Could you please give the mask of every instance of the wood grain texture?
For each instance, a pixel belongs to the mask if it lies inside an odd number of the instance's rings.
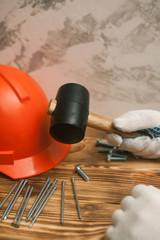
[[[160,188],[160,172],[159,168],[160,162],[159,160],[135,160],[130,156],[127,162],[112,162],[108,163],[106,160],[106,154],[98,153],[95,145],[97,138],[105,138],[104,133],[99,131],[88,128],[86,136],[83,143],[76,151],[69,153],[65,160],[53,169],[38,176],[29,178],[29,184],[33,185],[34,189],[28,205],[21,222],[21,225],[19,229],[13,228],[10,224],[14,219],[20,203],[24,194],[25,189],[18,199],[7,220],[0,222],[0,239],[21,239],[25,240],[29,239],[33,240],[42,239],[53,239],[82,240],[87,238],[89,240],[103,240],[105,236],[105,232],[108,226],[111,225],[111,217],[114,210],[120,208],[120,202],[125,196],[130,194],[132,187],[139,183],[150,184]],[[26,215],[31,207],[42,187],[47,177],[58,179],[57,189],[43,210],[41,214],[32,228],[29,228],[29,223],[26,223]],[[0,203],[11,188],[17,181],[12,180],[4,175],[0,174]],[[74,176],[80,205],[83,219],[79,220],[76,208],[71,181],[71,176]],[[65,193],[64,218],[64,224],[60,225],[61,193],[61,181],[66,180]],[[80,164],[82,168],[90,177],[90,181],[86,182],[73,171],[76,164]],[[2,215],[7,205],[8,200],[0,210],[0,218]]]

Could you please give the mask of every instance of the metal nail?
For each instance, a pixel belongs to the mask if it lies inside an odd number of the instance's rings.
[[[16,196],[24,181],[24,180],[23,178],[20,182],[18,187],[16,191],[12,197],[11,200],[8,205],[4,213],[1,218],[1,220],[4,220],[4,218],[8,211],[10,207]]]
[[[31,216],[34,216],[31,218],[35,218],[37,214],[37,213],[41,207],[45,198],[48,193],[47,191],[47,193],[42,201],[34,213],[35,214]],[[51,189],[50,187],[49,192],[54,186],[55,188],[55,184],[59,181],[56,179],[55,178],[52,184],[51,185]]]
[[[1,219],[2,220],[6,220],[9,214],[18,198],[23,189],[28,181],[27,179],[23,180],[25,179],[21,180],[21,181],[18,188],[15,193],[10,202]]]
[[[27,220],[29,218],[32,211],[38,201],[41,196],[41,195],[46,187],[50,181],[50,180],[49,176],[46,180],[46,181],[44,185],[36,199],[34,203],[29,211],[27,215]]]
[[[30,225],[28,226],[31,228],[35,222],[45,206],[48,201],[56,189],[55,185],[54,187],[51,187],[43,200],[41,205],[35,216],[32,221]]]
[[[28,179],[25,179],[20,189],[12,203],[7,213],[4,218],[4,220],[6,220],[13,207],[16,202],[18,198],[25,186],[28,182]]]
[[[62,195],[61,208],[61,224],[63,224],[64,218],[64,197],[65,187],[65,183],[67,182],[63,181],[62,182]]]
[[[82,217],[80,208],[78,200],[78,197],[75,184],[75,179],[73,176],[71,179],[74,193],[74,196],[76,201],[76,205],[78,213],[79,218],[81,219]]]
[[[26,200],[23,207],[18,220],[16,224],[15,225],[16,228],[19,228],[20,226],[20,222],[21,220],[27,205],[33,190],[33,186],[31,187]]]
[[[37,207],[42,199],[46,193],[51,184],[51,182],[48,182],[48,183],[45,188],[44,190],[37,201],[36,202],[36,203],[32,209],[32,212],[31,210],[30,214],[27,219],[26,222],[28,222],[33,215]]]
[[[10,224],[15,227],[16,227],[16,223],[17,221],[23,206],[25,201],[30,188],[30,187],[29,185],[26,191],[22,201],[19,208],[15,218],[13,222]]]
[[[75,168],[75,172],[77,172],[84,180],[89,181],[89,178],[87,174],[81,169],[80,165],[77,165]]]
[[[16,187],[17,187],[18,183],[16,183],[7,195],[2,202],[1,201],[0,208],[1,208],[7,200],[12,193]]]
[[[104,142],[99,139],[97,139],[96,146],[103,146],[113,148],[114,146],[114,145]]]

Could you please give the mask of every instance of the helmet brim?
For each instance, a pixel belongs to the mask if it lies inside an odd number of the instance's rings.
[[[69,151],[71,146],[70,144],[65,144],[58,142],[57,141],[53,139],[50,145],[43,151],[33,156],[22,159],[14,160],[14,164],[10,164],[2,165],[0,163],[0,172],[1,172],[6,175],[13,179],[19,179],[31,177],[40,174],[49,170],[53,168],[58,164],[65,158]]]

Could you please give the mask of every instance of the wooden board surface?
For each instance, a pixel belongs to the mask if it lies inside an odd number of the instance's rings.
[[[111,225],[111,217],[114,210],[120,208],[120,202],[125,196],[130,194],[132,187],[139,183],[150,184],[160,188],[160,173],[159,168],[160,164],[160,160],[135,160],[130,156],[127,162],[112,162],[108,163],[106,160],[106,154],[98,153],[95,145],[98,138],[105,139],[104,133],[99,131],[88,128],[86,136],[81,145],[73,152],[69,153],[65,160],[53,169],[47,172],[37,176],[29,178],[29,184],[33,185],[34,189],[28,205],[21,222],[20,229],[15,228],[10,225],[14,219],[19,206],[22,200],[23,192],[18,199],[7,220],[0,222],[0,239],[21,239],[25,240],[29,239],[33,240],[42,239],[55,239],[80,240],[84,239],[93,240],[103,240],[108,226]],[[42,187],[47,177],[58,179],[57,189],[49,201],[39,217],[33,227],[29,229],[29,223],[26,223],[26,215],[28,212]],[[14,184],[20,181],[15,181],[0,173],[0,203]],[[82,220],[78,218],[71,181],[71,176],[74,176],[80,205],[82,214]],[[61,196],[61,181],[66,180],[65,195],[64,222],[63,226],[60,222]],[[74,172],[74,167],[78,164],[80,164],[83,170],[87,173],[90,178],[89,182],[85,181]],[[0,209],[0,217],[2,216],[8,203],[7,201],[4,206]]]

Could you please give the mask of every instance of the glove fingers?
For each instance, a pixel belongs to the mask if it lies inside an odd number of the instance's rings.
[[[135,199],[138,198],[145,198],[146,202],[148,205],[149,207],[149,204],[152,204],[153,198],[156,204],[156,200],[157,198],[159,203],[160,194],[160,190],[159,189],[155,187],[150,185],[148,186],[141,184],[139,184],[135,186],[132,190],[132,195]]]
[[[107,134],[106,137],[107,141],[115,146],[120,147],[120,145],[121,145],[123,140],[121,136],[117,134],[113,133],[109,134]]]
[[[152,140],[151,138],[149,145],[145,147],[141,153],[138,153],[142,156],[148,158],[156,158],[160,157],[160,153],[159,149],[160,143],[160,139],[158,138],[153,138]]]
[[[115,240],[114,236],[115,230],[116,229],[112,226],[111,226],[107,229],[106,234],[107,240]]]
[[[122,138],[120,135],[112,133],[113,134],[108,134],[107,137],[108,142],[109,142],[114,145],[121,148],[122,149],[128,151],[130,151],[135,153],[140,152],[149,145],[151,141],[150,137],[146,136],[134,138]]]
[[[149,138],[151,137],[146,136],[134,138],[123,138],[119,135],[114,133],[110,134],[107,134],[106,139],[107,137],[107,141],[115,146],[116,146],[122,149],[123,150],[130,151],[136,153],[141,151],[150,144],[151,139]]]
[[[114,225],[116,225],[124,218],[124,214],[125,215],[123,210],[119,209],[118,209],[116,210],[115,210],[112,216],[112,221]]]
[[[150,137],[146,136],[141,136],[143,137],[131,138],[124,138],[120,146],[121,150],[122,149],[136,153],[136,154],[143,151],[146,147],[148,147],[151,141]]]
[[[160,140],[159,138],[155,138],[151,139],[149,136],[145,136],[134,138],[123,138],[119,135],[114,133],[110,134],[107,134],[106,139],[107,137],[108,142],[124,150],[132,152],[135,154],[145,158],[152,159],[156,158],[160,158],[160,152],[159,148],[160,144]]]
[[[149,136],[145,136],[134,138],[122,138],[120,135],[113,133],[106,135],[107,141],[115,146],[119,147],[124,150],[131,151],[140,151],[144,148],[148,146],[151,142],[151,138]]]
[[[153,154],[148,155],[144,155],[143,157],[149,159],[158,159],[159,158],[160,160],[160,151],[157,152]]]
[[[160,114],[158,111],[152,110],[138,110],[134,111],[130,111],[124,114],[118,118],[113,121],[113,125],[118,129],[124,132],[130,132],[140,130],[147,128],[152,128],[156,126],[159,126],[160,120]]]
[[[119,210],[121,209],[116,210],[113,214],[112,219],[114,226],[111,226],[107,229],[106,234],[107,240],[119,240],[117,239],[126,240],[131,240],[146,239],[150,240],[155,239],[159,239],[159,225],[156,224],[159,220],[159,214],[158,210],[160,205],[159,201],[160,197],[160,190],[155,187],[151,185],[147,186],[143,184],[140,184],[135,186],[132,190],[132,196],[125,197],[122,201],[122,206],[126,210]]]
[[[135,202],[135,198],[131,196],[126,196],[122,201],[121,203],[123,211],[124,210],[125,211],[132,210],[134,208]]]
[[[156,193],[160,195],[160,189],[157,188],[151,185],[150,185],[147,187]]]
[[[143,192],[147,190],[149,188],[145,185],[143,184],[139,184],[135,186],[132,190],[132,196],[135,198],[141,197],[140,196],[142,193]]]

